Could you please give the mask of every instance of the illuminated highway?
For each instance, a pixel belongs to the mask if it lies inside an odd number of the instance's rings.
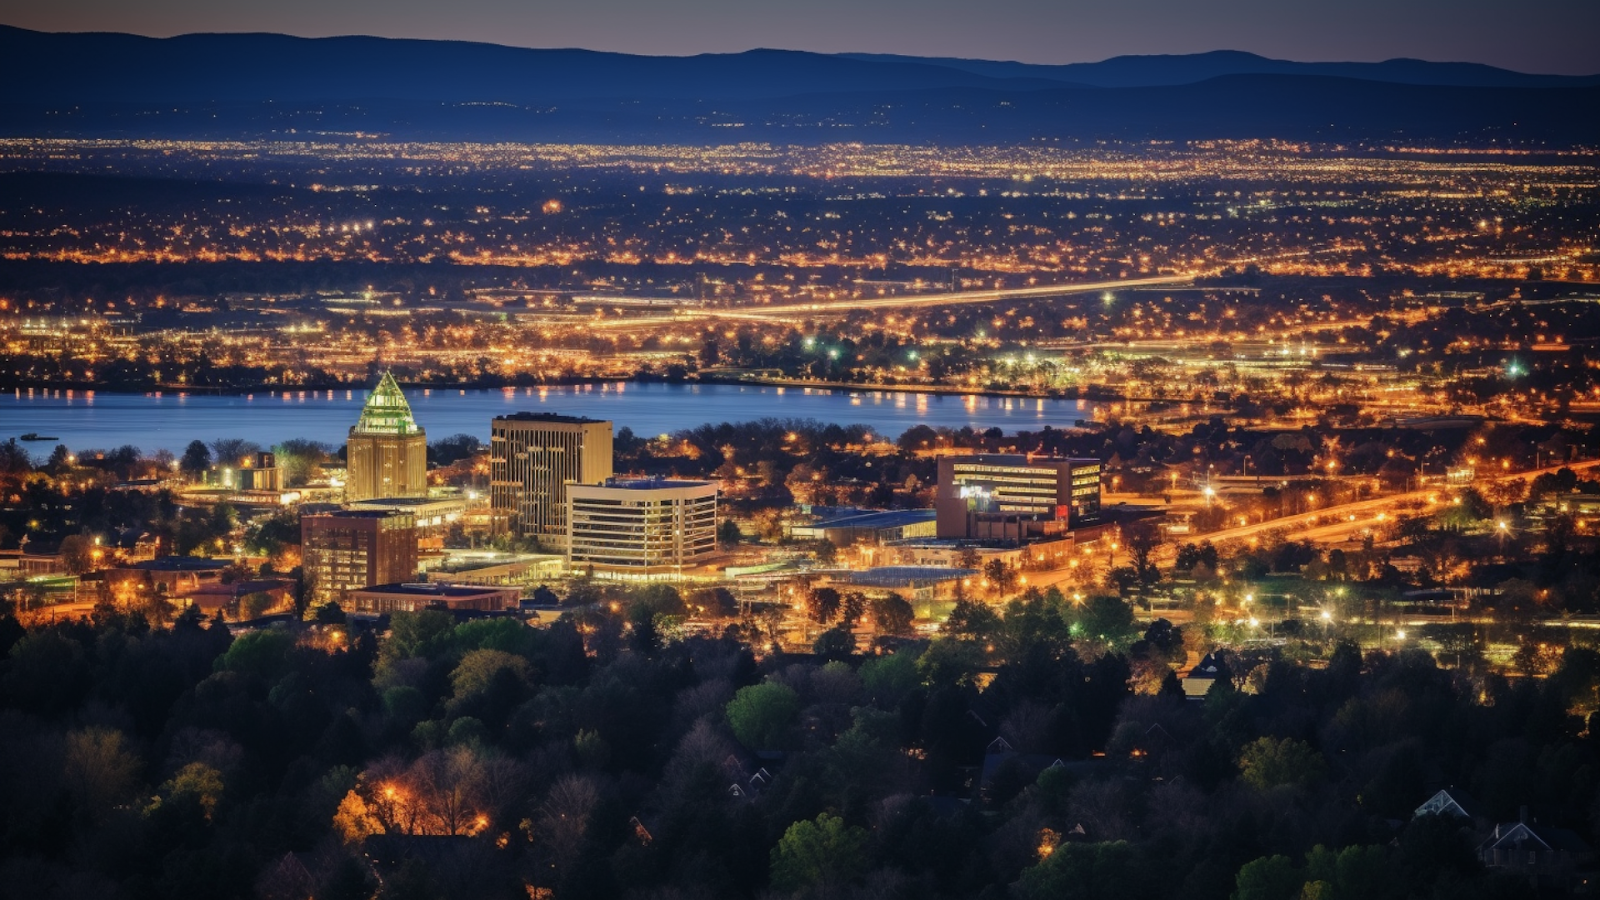
[[[695,319],[735,319],[763,321],[801,316],[813,317],[832,314],[842,315],[861,310],[990,303],[1021,298],[1061,296],[1143,287],[1191,283],[1194,275],[1183,274],[1082,283],[970,291],[960,291],[877,298],[863,298],[831,303],[814,302],[715,309],[698,308],[677,310],[674,315],[595,320],[588,324],[593,328],[629,328]]]
[[[1282,532],[1284,538],[1291,541],[1308,540],[1321,543],[1337,542],[1348,539],[1349,534],[1382,523],[1378,515],[1387,516],[1399,508],[1415,504],[1425,504],[1447,489],[1439,487],[1340,504],[1309,513],[1300,513],[1195,536],[1196,541],[1209,541],[1215,545],[1262,536],[1270,532]],[[1487,481],[1494,483],[1533,478],[1545,474],[1553,474],[1564,468],[1577,472],[1600,465],[1600,460],[1589,460],[1499,476]],[[1159,549],[1157,562],[1170,565],[1176,554],[1176,545],[1168,544]]]

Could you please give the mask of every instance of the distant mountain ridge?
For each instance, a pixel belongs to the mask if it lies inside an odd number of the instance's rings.
[[[577,49],[532,49],[482,43],[361,37],[302,38],[275,34],[194,34],[162,39],[111,33],[45,33],[0,26],[0,102],[108,102],[112,103],[302,101],[386,99],[455,102],[549,103],[606,99],[742,99],[826,92],[862,92],[974,87],[1001,89],[1063,87],[1059,79],[1017,79],[982,75],[951,67],[913,61],[869,61],[807,52],[757,49],[742,53],[671,57],[642,56]]]
[[[576,49],[530,49],[483,43],[361,37],[302,38],[275,34],[191,34],[162,39],[115,33],[50,33],[0,26],[0,102],[288,101],[378,99],[531,103],[602,99],[706,100],[952,88],[1026,89],[1178,86],[1230,75],[1316,75],[1418,85],[1490,87],[1568,87],[1600,84],[1600,78],[1530,75],[1478,64],[1393,60],[1381,63],[1301,63],[1230,51],[1174,56],[1122,56],[1095,63],[1059,65],[870,54],[825,54],[767,49],[683,57],[643,56]]]
[[[1313,75],[1415,85],[1471,87],[1571,87],[1600,85],[1600,75],[1580,76],[1528,74],[1477,63],[1439,62],[1402,58],[1373,63],[1351,62],[1303,62],[1274,59],[1243,51],[1220,50],[1186,55],[1132,55],[1113,57],[1099,62],[1052,65],[936,57],[911,57],[888,54],[853,53],[841,54],[847,58],[883,62],[910,61],[945,66],[997,78],[1024,78],[1058,80],[1099,87],[1150,87],[1189,84],[1229,75]]]
[[[1480,65],[1400,60],[1377,63],[1296,63],[1231,51],[1181,56],[1119,57],[1095,63],[1050,67],[1010,62],[771,50],[678,57],[641,56],[574,49],[532,49],[477,43],[356,37],[304,38],[271,34],[195,34],[161,39],[113,33],[47,33],[0,26],[0,136],[264,138],[292,134],[372,134],[435,140],[493,140],[722,143],[745,140],[806,143],[838,141],[993,143],[1037,140],[1250,138],[1600,144],[1600,119],[1580,112],[1600,107],[1600,78],[1529,75]]]

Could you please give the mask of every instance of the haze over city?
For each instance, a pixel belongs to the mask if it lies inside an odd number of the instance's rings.
[[[958,900],[1416,900],[1584,896],[1600,871],[1600,118],[1600,8],[1587,2],[875,2],[277,3],[72,0],[0,7],[0,898]]]

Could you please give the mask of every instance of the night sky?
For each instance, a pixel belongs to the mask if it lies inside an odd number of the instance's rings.
[[[1434,60],[1482,62],[1529,72],[1584,74],[1600,73],[1600,3],[1595,0],[676,0],[271,0],[0,0],[0,23],[54,31],[123,31],[158,36],[201,31],[269,31],[311,36],[354,34],[485,41],[531,47],[572,47],[670,55],[775,47],[831,52],[864,51],[1061,63],[1097,60],[1120,54],[1182,53],[1234,48],[1287,59],[1373,61],[1403,56]]]

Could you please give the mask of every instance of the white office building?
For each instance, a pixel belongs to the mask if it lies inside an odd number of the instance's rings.
[[[700,564],[715,552],[719,485],[715,482],[612,478],[599,485],[567,484],[566,541],[569,567],[581,571],[591,568],[598,574],[649,577],[672,577]]]

